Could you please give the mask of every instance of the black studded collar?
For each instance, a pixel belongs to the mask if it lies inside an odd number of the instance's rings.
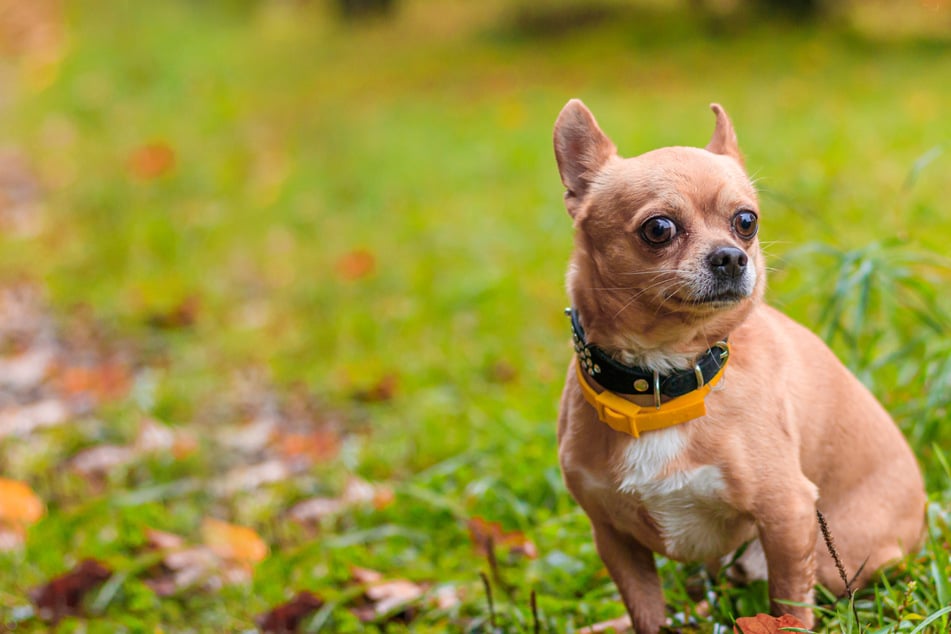
[[[659,405],[661,395],[672,398],[689,393],[705,385],[713,379],[725,364],[729,356],[729,349],[725,340],[716,344],[698,357],[693,368],[664,375],[639,367],[625,365],[613,359],[599,347],[587,343],[577,310],[568,307],[564,312],[570,317],[573,335],[574,347],[580,364],[584,371],[606,389],[616,393],[637,395],[653,394]]]

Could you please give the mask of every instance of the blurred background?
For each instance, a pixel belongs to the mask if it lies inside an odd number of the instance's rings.
[[[939,528],[947,536],[949,337],[946,247],[951,221],[947,192],[951,130],[951,1],[723,0],[485,0],[168,0],[164,2],[0,0],[0,477],[29,486],[22,503],[41,512],[0,514],[0,621],[43,632],[43,603],[29,592],[89,557],[106,567],[70,609],[52,612],[65,631],[110,631],[241,631],[303,589],[314,595],[298,604],[301,631],[518,631],[539,623],[544,631],[569,631],[622,613],[591,544],[586,520],[566,494],[557,467],[553,421],[569,355],[563,278],[573,237],[551,148],[552,123],[568,98],[582,97],[625,156],[667,145],[705,146],[713,130],[712,100],[727,107],[761,197],[763,242],[772,268],[768,299],[822,335],[893,412],[923,462]],[[685,620],[730,622],[727,615],[764,608],[762,587],[704,606],[704,580],[695,569],[662,562],[666,584]],[[409,583],[385,605],[367,589],[381,586],[353,568]],[[211,559],[177,566],[167,553],[192,548]],[[945,604],[935,592],[920,598],[922,614]],[[942,577],[947,558],[921,563]]]

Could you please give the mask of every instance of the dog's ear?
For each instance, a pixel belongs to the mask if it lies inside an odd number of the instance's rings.
[[[594,117],[585,105],[579,99],[572,99],[563,108],[556,121],[554,129],[554,150],[562,182],[566,188],[565,201],[569,214],[574,217],[594,178],[606,162],[616,154],[616,147],[600,129]]]
[[[716,117],[716,123],[714,132],[711,140],[706,147],[707,150],[713,153],[730,156],[743,165],[744,161],[737,142],[737,137],[732,124],[727,114],[720,104],[713,102],[710,106]]]

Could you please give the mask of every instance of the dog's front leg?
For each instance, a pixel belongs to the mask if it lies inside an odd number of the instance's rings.
[[[810,629],[814,621],[813,611],[807,607],[790,605],[781,601],[812,604],[813,600],[817,563],[815,559],[816,541],[818,537],[818,526],[816,516],[815,487],[807,481],[794,496],[786,491],[772,498],[776,504],[760,510],[758,520],[760,539],[767,560],[769,592],[773,614],[790,614],[801,620]]]
[[[656,634],[666,621],[665,610],[665,603],[652,552],[630,536],[623,534],[608,523],[592,521],[596,549],[619,590],[623,601],[630,615],[637,634]]]

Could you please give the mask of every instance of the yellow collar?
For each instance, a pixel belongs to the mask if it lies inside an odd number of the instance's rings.
[[[704,416],[706,412],[705,397],[722,378],[726,367],[726,362],[712,379],[700,388],[654,407],[638,405],[606,390],[598,392],[588,383],[576,359],[575,364],[578,381],[585,399],[597,412],[600,420],[615,430],[638,438],[642,432],[662,429],[683,423]]]

